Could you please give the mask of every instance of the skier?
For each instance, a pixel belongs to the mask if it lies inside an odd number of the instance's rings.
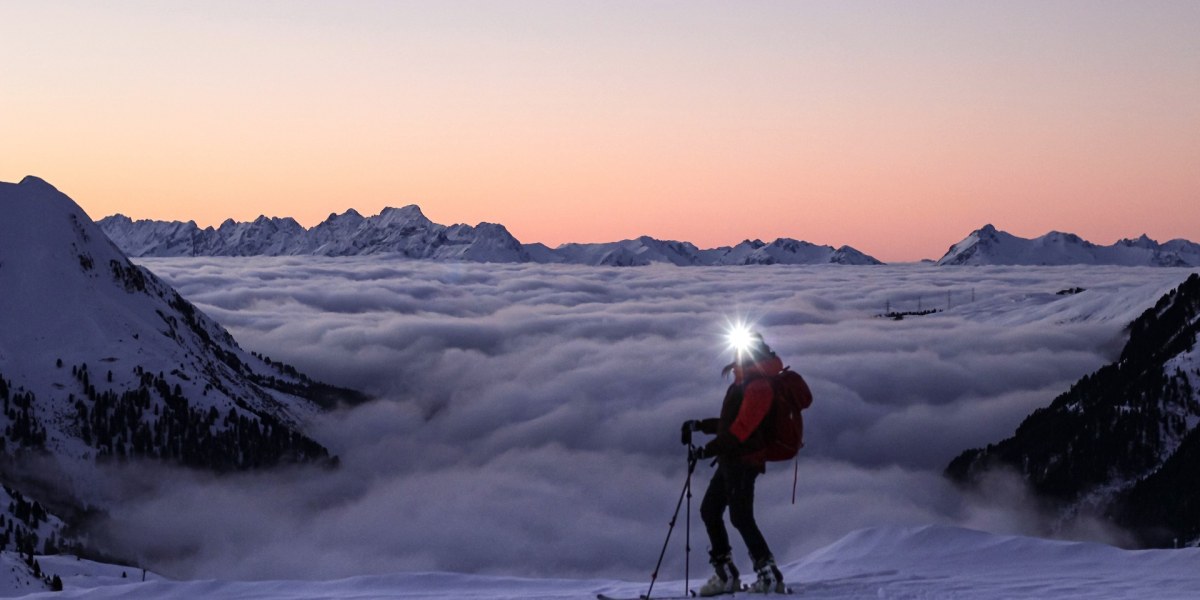
[[[739,347],[735,361],[723,368],[722,375],[733,372],[734,380],[725,394],[719,418],[685,421],[682,427],[686,431],[699,431],[716,437],[695,451],[692,459],[716,458],[717,467],[703,498],[700,511],[710,540],[710,561],[716,573],[699,589],[699,595],[707,597],[741,591],[738,571],[732,559],[732,550],[724,521],[724,512],[728,507],[731,524],[738,530],[750,554],[757,579],[749,591],[761,593],[786,593],[782,575],[764,538],[755,521],[753,507],[755,480],[765,469],[764,459],[754,454],[764,446],[759,426],[771,410],[774,394],[770,378],[783,371],[782,360],[764,343],[760,334],[753,333],[744,349]]]

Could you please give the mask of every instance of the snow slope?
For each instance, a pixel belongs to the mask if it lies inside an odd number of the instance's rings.
[[[28,177],[18,184],[0,183],[0,288],[17,292],[0,294],[0,373],[15,389],[35,393],[34,419],[47,430],[46,449],[62,459],[91,459],[97,454],[83,442],[74,417],[75,399],[86,395],[87,387],[73,371],[75,365],[90,365],[88,383],[97,391],[119,393],[142,386],[143,373],[161,373],[169,386],[177,386],[195,410],[216,409],[221,414],[268,415],[297,428],[319,409],[314,403],[267,386],[271,376],[301,386],[299,379],[288,377],[239,347],[229,334],[147,270],[134,266],[68,197],[38,178]]]
[[[1100,246],[1084,240],[1073,234],[1054,231],[1033,239],[1021,238],[1000,230],[989,224],[973,232],[961,241],[953,245],[943,257],[937,261],[938,265],[1071,265],[1079,264],[1100,265],[1175,267],[1200,266],[1200,245],[1179,238],[1161,245],[1144,235],[1136,240],[1121,240],[1110,246]]]
[[[803,599],[953,598],[968,600],[1039,598],[1105,600],[1153,598],[1159,600],[1195,598],[1200,585],[1200,549],[1129,551],[1103,545],[999,535],[945,526],[875,528],[857,531],[801,559],[781,566],[786,578]],[[43,570],[63,577],[64,592],[32,594],[28,598],[151,599],[231,599],[290,600],[320,598],[358,599],[391,598],[446,600],[463,598],[496,599],[590,600],[600,593],[618,597],[635,597],[647,590],[648,581],[526,579],[439,573],[414,573],[358,577],[327,581],[171,581],[150,575],[145,582],[115,577],[118,568],[76,564],[68,557],[41,558]],[[684,588],[682,579],[665,579],[656,583],[654,597],[679,595]],[[708,575],[697,552],[693,557],[693,589]],[[0,594],[20,595],[22,588],[0,590]],[[647,561],[652,561],[655,548],[647,547]],[[669,551],[682,550],[674,544]]]
[[[53,513],[50,519],[23,519],[4,502],[0,516],[40,530],[33,550],[46,551],[53,529],[57,548],[76,545],[79,539],[63,539],[55,514],[69,521],[82,506],[106,510],[112,501],[96,463],[138,457],[218,471],[248,469],[286,462],[329,461],[328,451],[305,432],[311,418],[341,392],[242,349],[231,335],[153,274],[129,262],[72,200],[44,181],[30,176],[16,184],[0,183],[0,383],[0,399],[5,410],[0,415],[0,459],[4,466],[0,479]],[[14,536],[0,535],[0,549],[18,549],[26,540],[19,528]]]
[[[16,553],[5,551],[0,553],[0,597],[17,597],[47,590],[48,588],[44,582],[35,576],[31,568],[26,565],[22,557]]]

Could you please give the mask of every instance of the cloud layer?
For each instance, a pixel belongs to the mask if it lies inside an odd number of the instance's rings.
[[[228,328],[244,347],[292,364],[316,378],[366,391],[379,400],[314,422],[314,434],[342,457],[342,469],[212,478],[160,472],[136,482],[143,493],[122,503],[104,535],[170,574],[227,578],[326,577],[401,570],[448,570],[531,575],[644,577],[652,569],[687,470],[677,431],[682,420],[716,415],[726,384],[718,372],[729,358],[722,335],[730,320],[751,319],[783,360],[808,378],[817,400],[806,416],[806,443],[799,465],[799,495],[793,507],[791,464],[773,465],[758,484],[758,517],[779,560],[790,561],[857,528],[886,523],[954,523],[1036,534],[1045,523],[1035,515],[961,495],[939,473],[958,451],[1007,437],[1024,416],[1115,356],[1126,322],[1187,276],[1187,271],[1099,267],[953,269],[921,267],[604,268],[430,263],[380,258],[144,259],[140,260]],[[939,314],[896,321],[873,317],[887,306],[894,310],[943,309]],[[706,541],[697,517],[692,519],[693,568],[703,564]],[[695,478],[695,509],[711,471],[702,465]],[[682,572],[682,544],[665,566]],[[1054,293],[1074,286],[1089,290],[1075,296]]]

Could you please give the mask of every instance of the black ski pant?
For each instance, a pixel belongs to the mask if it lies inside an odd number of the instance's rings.
[[[732,549],[724,522],[724,511],[728,508],[731,523],[741,535],[755,565],[771,555],[769,548],[755,521],[753,509],[755,482],[760,470],[736,460],[721,460],[710,482],[700,507],[701,516],[709,535],[712,557],[730,554]]]

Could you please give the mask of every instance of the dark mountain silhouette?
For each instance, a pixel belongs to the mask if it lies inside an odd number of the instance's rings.
[[[1200,275],[1194,274],[1129,325],[1129,339],[1117,361],[1083,378],[1050,404],[1027,417],[1010,438],[983,448],[966,451],[952,461],[945,472],[955,480],[970,484],[991,468],[1008,468],[1020,472],[1036,492],[1069,515],[1092,511],[1131,529],[1145,546],[1165,547],[1200,538],[1200,395],[1200,355],[1195,347],[1200,329]]]

